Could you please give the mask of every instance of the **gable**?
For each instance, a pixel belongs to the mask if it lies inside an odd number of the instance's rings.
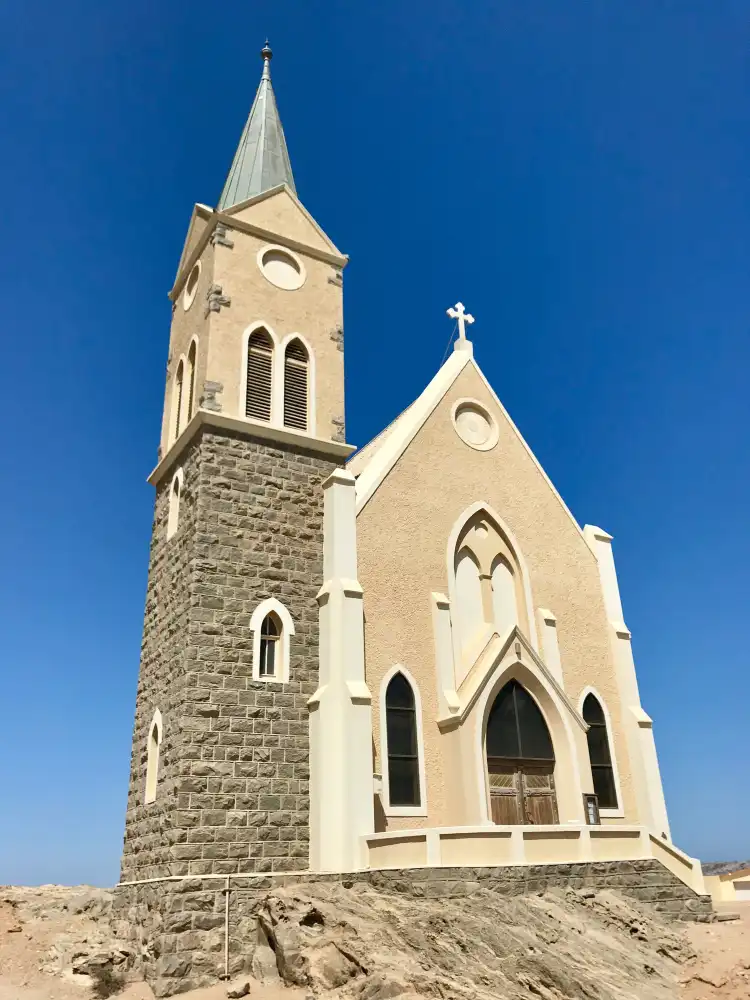
[[[254,226],[282,235],[289,239],[318,250],[340,256],[340,252],[290,190],[284,185],[222,213]]]
[[[175,280],[176,285],[182,269],[201,240],[211,219],[212,214],[211,210],[201,205],[195,205],[193,211],[176,273]]]

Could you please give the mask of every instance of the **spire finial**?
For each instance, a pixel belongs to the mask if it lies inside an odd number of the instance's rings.
[[[268,38],[267,38],[264,46],[261,51],[261,55],[264,61],[263,75],[262,79],[270,79],[270,61],[272,58],[273,54],[269,44]]]

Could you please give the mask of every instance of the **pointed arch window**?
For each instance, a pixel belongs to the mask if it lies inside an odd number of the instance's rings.
[[[196,342],[193,341],[188,352],[187,365],[187,394],[186,425],[191,419],[193,414],[195,395],[196,363],[197,353]]]
[[[268,332],[264,329],[258,329],[252,333],[248,340],[246,371],[246,384],[245,415],[253,419],[270,421],[271,417],[273,359],[273,342]]]
[[[160,749],[162,738],[162,719],[160,711],[157,709],[154,714],[149,731],[147,749],[147,762],[144,800],[146,804],[155,801],[157,792]]]
[[[582,712],[583,718],[589,727],[587,737],[594,790],[598,798],[600,809],[618,809],[618,798],[606,716],[602,705],[593,693],[589,693],[584,700]]]
[[[514,573],[505,558],[498,558],[492,567],[491,578],[493,609],[496,630],[500,636],[504,636],[510,628],[517,624],[518,618],[516,599]]]
[[[279,618],[274,612],[270,612],[263,620],[261,627],[260,642],[259,676],[263,678],[276,678],[280,659],[279,653],[282,634],[282,627]]]
[[[173,477],[170,487],[167,520],[167,539],[171,538],[176,532],[179,524],[179,511],[182,487],[183,483],[183,469],[178,469]]]
[[[390,807],[421,807],[420,768],[417,715],[414,692],[410,683],[400,671],[391,678],[386,690],[385,699],[388,780],[388,798]]]
[[[284,359],[284,425],[301,430],[308,430],[309,388],[309,361],[308,352],[299,339],[293,339],[286,348]]]
[[[173,440],[179,436],[181,430],[183,401],[184,377],[184,362],[180,360],[176,374],[173,392],[173,412],[174,416],[173,423]]]

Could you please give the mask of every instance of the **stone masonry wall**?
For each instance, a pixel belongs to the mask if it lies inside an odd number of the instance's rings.
[[[226,874],[241,871],[277,872],[307,869],[309,850],[309,749],[307,701],[316,689],[318,669],[318,612],[316,595],[322,583],[323,517],[323,483],[337,463],[299,447],[276,446],[224,431],[203,428],[182,462],[185,473],[186,522],[181,502],[179,532],[166,543],[169,553],[163,554],[161,527],[155,528],[152,556],[122,877],[123,881],[174,875]],[[258,603],[274,596],[288,608],[296,628],[290,643],[290,683],[253,681],[250,618]],[[142,805],[146,736],[156,698],[164,702],[164,752],[156,803]],[[157,496],[157,523],[161,525],[165,517],[163,490]]]
[[[710,897],[698,895],[655,860],[485,868],[431,868],[371,871],[340,875],[311,874],[303,877],[272,875],[251,879],[238,876],[229,881],[229,976],[251,971],[258,934],[256,914],[267,893],[280,886],[293,886],[304,894],[306,886],[313,892],[315,883],[336,881],[355,894],[366,884],[382,892],[432,898],[464,897],[485,889],[507,895],[537,894],[551,888],[612,889],[635,898],[676,919],[705,919],[711,911]],[[133,942],[137,954],[144,956],[138,970],[148,980],[158,997],[213,983],[224,973],[225,882],[220,879],[190,878],[174,882],[162,882],[130,887],[117,887],[115,901],[116,931]]]

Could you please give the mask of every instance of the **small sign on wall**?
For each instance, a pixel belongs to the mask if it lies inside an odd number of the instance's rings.
[[[588,825],[601,825],[598,798],[597,794],[584,794],[583,796],[586,819]]]

